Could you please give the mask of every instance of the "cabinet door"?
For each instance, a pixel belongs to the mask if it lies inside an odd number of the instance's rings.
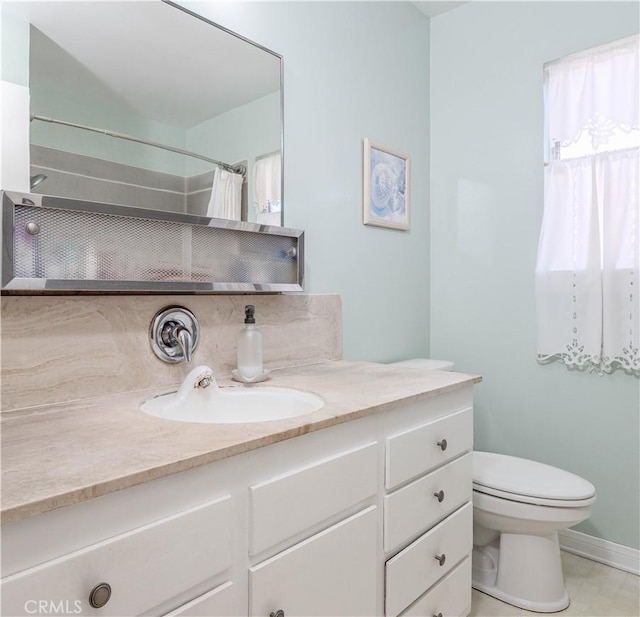
[[[250,553],[254,555],[343,511],[376,494],[377,485],[377,443],[371,443],[363,447],[322,460],[250,487]]]
[[[161,520],[2,579],[2,615],[13,615],[71,613],[75,615],[127,616],[136,615],[166,602],[229,568],[232,562],[231,551],[231,497],[224,498]],[[89,597],[98,589],[102,608],[92,608]]]
[[[376,506],[372,506],[275,556],[251,568],[249,576],[249,615],[268,617],[271,612],[283,611],[285,615],[325,617],[331,615],[370,616],[376,613],[376,590],[377,570],[376,563],[378,515]]]

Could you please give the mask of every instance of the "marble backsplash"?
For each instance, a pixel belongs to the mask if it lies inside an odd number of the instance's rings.
[[[236,363],[236,335],[243,326],[245,304],[256,305],[257,324],[263,335],[265,367],[269,369],[342,359],[341,305],[339,295],[284,295],[170,296],[2,296],[1,377],[1,408],[3,412],[61,402],[153,388],[165,392],[177,386],[191,368],[200,364],[209,365],[219,377],[229,377]],[[158,310],[175,305],[183,306],[193,312],[201,324],[201,341],[190,365],[164,363],[152,353],[149,342],[149,324]]]

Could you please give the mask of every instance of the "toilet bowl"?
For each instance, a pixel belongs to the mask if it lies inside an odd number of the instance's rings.
[[[557,532],[588,519],[595,499],[595,487],[585,479],[561,469],[526,459],[506,455],[474,451],[473,456],[473,525],[472,584],[473,588],[520,608],[538,612],[556,612],[566,608],[570,601],[565,588]],[[435,368],[433,360],[418,359],[394,363],[415,368]]]

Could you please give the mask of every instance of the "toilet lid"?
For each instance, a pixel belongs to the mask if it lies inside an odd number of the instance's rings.
[[[531,498],[539,504],[541,499],[547,502],[574,502],[587,500],[592,501],[595,494],[595,487],[588,481],[570,472],[548,465],[526,459],[499,454],[475,451],[473,455],[473,478],[474,488],[508,498],[512,497],[516,501],[523,501]]]

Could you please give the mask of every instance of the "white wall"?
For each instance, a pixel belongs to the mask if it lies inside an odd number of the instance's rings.
[[[483,374],[485,382],[476,389],[476,448],[529,457],[566,468],[593,481],[599,494],[591,519],[577,530],[634,548],[639,547],[639,430],[640,400],[638,379],[620,373],[604,376],[571,372],[559,365],[539,366],[535,359],[534,267],[543,205],[543,120],[542,95],[543,63],[639,31],[639,3],[591,2],[474,2],[432,19],[431,35],[431,354],[453,360],[460,370]]]
[[[186,6],[284,56],[285,146],[284,224],[305,230],[307,292],[340,292],[343,303],[345,358],[387,361],[427,353],[429,312],[428,234],[429,112],[428,86],[429,20],[411,4],[396,2],[261,2],[255,3],[181,2]],[[366,136],[410,155],[412,168],[411,197],[412,216],[410,232],[362,226],[362,141]]]

